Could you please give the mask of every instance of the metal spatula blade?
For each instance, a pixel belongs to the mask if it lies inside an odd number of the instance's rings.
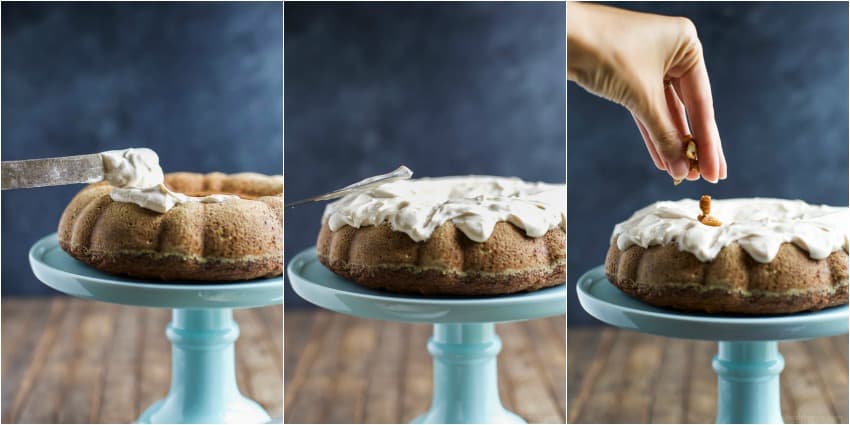
[[[387,183],[400,180],[410,179],[414,173],[410,169],[403,165],[389,173],[367,178],[358,182],[325,194],[304,199],[285,204],[284,208],[289,208],[308,203],[318,201],[329,200],[339,198],[354,192],[364,191],[378,186]]]
[[[102,180],[104,176],[103,162],[100,154],[90,154],[86,155],[14,161],[3,161],[0,167],[0,174],[2,178],[2,190],[17,189],[84,183],[91,183]]]

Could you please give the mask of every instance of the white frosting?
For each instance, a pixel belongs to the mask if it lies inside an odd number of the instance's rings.
[[[167,212],[176,205],[193,202],[206,203],[222,203],[228,200],[240,199],[237,195],[215,194],[202,197],[194,197],[172,191],[160,183],[159,185],[144,189],[132,188],[117,188],[110,192],[110,196],[114,201],[119,202],[132,203],[153,211],[161,213]]]
[[[100,154],[103,160],[104,172],[104,180],[116,188],[110,192],[111,199],[117,202],[132,203],[155,212],[164,213],[177,205],[190,202],[211,203],[220,203],[234,199],[240,199],[235,195],[214,194],[203,197],[192,197],[184,194],[171,191],[164,184],[164,174],[159,164],[159,157],[153,150],[145,148],[129,148],[131,149],[107,151]]]
[[[700,210],[698,201],[689,199],[657,202],[638,211],[629,219],[616,225],[610,241],[623,250],[634,245],[644,247],[675,243],[680,250],[691,253],[704,262],[712,261],[725,246],[736,241],[755,261],[768,264],[775,258],[781,244],[789,242],[808,252],[811,259],[820,260],[839,250],[847,251],[850,244],[850,208],[821,205],[811,205],[799,200],[753,198],[745,199],[711,200],[711,214],[723,224],[718,227],[707,226],[697,220]]]
[[[113,186],[120,188],[135,188],[146,189],[163,183],[164,175],[159,163],[158,155],[153,150],[145,148],[129,148],[131,149],[107,151],[100,154],[103,161],[104,171],[104,179]]]
[[[335,231],[346,225],[357,228],[389,223],[393,230],[405,233],[417,242],[427,240],[436,228],[449,220],[473,241],[484,242],[490,237],[497,222],[507,221],[522,229],[531,237],[541,237],[551,229],[559,226],[566,229],[566,185],[525,182],[519,179],[482,176],[466,176],[396,181],[382,185],[365,192],[350,194],[326,206],[323,219],[327,220],[330,229]]]

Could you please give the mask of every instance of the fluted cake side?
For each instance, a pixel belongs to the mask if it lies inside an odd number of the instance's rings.
[[[58,233],[59,245],[73,257],[104,272],[146,279],[216,281],[243,280],[282,275],[283,224],[282,183],[280,178],[253,173],[223,174],[170,173],[165,176],[165,185],[172,190],[194,196],[205,196],[211,194],[232,194],[240,197],[217,203],[196,202],[181,204],[164,213],[157,213],[134,204],[114,201],[109,195],[114,188],[105,182],[87,186],[72,199],[60,218]]]

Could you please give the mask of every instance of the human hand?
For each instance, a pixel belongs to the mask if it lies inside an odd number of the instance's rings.
[[[697,180],[700,175],[712,184],[727,177],[726,163],[715,119],[710,85],[700,42],[693,24],[689,19],[633,12],[599,5],[569,2],[567,12],[567,57],[568,78],[592,93],[622,105],[631,112],[653,161],[658,169],[665,170],[675,179]],[[691,134],[689,119],[697,147],[699,170],[691,170],[685,154],[685,135]]]

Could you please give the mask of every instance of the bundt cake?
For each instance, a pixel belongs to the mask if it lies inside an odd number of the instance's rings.
[[[693,200],[658,202],[638,211],[628,220],[615,226],[605,264],[608,280],[623,291],[648,304],[680,310],[713,313],[776,314],[815,310],[848,303],[848,253],[850,217],[848,208],[810,205],[802,201],[754,198],[713,201],[710,212],[718,224],[702,224],[699,204]]]
[[[280,275],[282,271],[282,180],[280,176],[267,176],[253,173],[223,174],[170,173],[165,175],[164,185],[134,191],[115,187],[106,182],[88,185],[75,196],[62,214],[58,229],[58,239],[61,247],[75,258],[104,272],[146,279],[215,281],[242,280]],[[166,203],[145,207],[153,198]],[[125,197],[115,196],[114,192],[123,191]]]
[[[365,193],[351,194],[327,206],[317,243],[318,258],[324,265],[337,274],[366,287],[394,292],[436,295],[492,295],[534,290],[565,283],[565,254],[565,185],[527,183],[517,179],[480,176],[470,176],[398,181],[382,185]]]

